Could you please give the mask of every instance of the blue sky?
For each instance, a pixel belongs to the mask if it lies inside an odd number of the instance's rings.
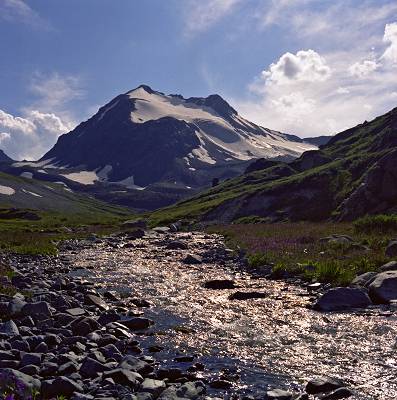
[[[114,97],[143,83],[166,93],[179,93],[185,96],[205,96],[218,92],[246,117],[264,126],[304,136],[332,134],[385,112],[397,105],[397,2],[382,0],[215,0],[0,0],[0,146],[13,157],[34,159],[40,156],[53,145],[59,135],[68,131]]]

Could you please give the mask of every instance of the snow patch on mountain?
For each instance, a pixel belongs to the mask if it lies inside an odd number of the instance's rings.
[[[66,178],[79,183],[86,185],[93,185],[96,181],[100,180],[99,179],[95,171],[78,171],[80,172],[76,172],[65,174],[60,174]]]
[[[21,189],[23,193],[28,194],[33,196],[42,198],[43,196],[40,195],[36,193],[29,191],[25,189]]]
[[[6,186],[0,185],[0,194],[6,195],[10,196],[15,194],[15,190],[13,188]]]

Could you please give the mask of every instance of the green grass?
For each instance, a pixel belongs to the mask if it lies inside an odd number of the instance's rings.
[[[122,222],[130,216],[98,212],[81,214],[63,214],[52,212],[40,212],[34,211],[42,218],[37,221],[27,221],[22,219],[0,220],[0,251],[23,254],[38,255],[53,255],[57,253],[57,243],[62,240],[77,238],[84,238],[91,234],[104,235],[119,230]]]
[[[397,233],[397,229],[386,234],[357,232],[355,225],[350,223],[321,223],[299,222],[301,223],[245,224],[236,224],[211,227],[207,229],[210,233],[218,233],[224,235],[229,246],[236,249],[241,249],[246,252],[249,265],[253,268],[263,265],[273,265],[273,270],[278,272],[287,271],[293,275],[298,275],[307,281],[315,281],[345,286],[349,284],[354,277],[365,272],[376,270],[389,260],[384,254],[385,248],[389,240]],[[354,244],[327,243],[319,240],[334,234],[348,235],[354,239]],[[368,250],[355,245],[367,246]]]

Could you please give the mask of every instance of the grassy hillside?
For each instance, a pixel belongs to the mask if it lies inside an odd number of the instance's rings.
[[[32,179],[12,176],[4,173],[0,173],[0,250],[32,254],[54,254],[56,250],[55,243],[62,239],[84,237],[92,233],[104,233],[116,230],[121,222],[131,217],[131,212],[123,208],[112,206],[87,196],[76,194],[61,184],[42,182]]]
[[[228,180],[216,187],[191,199],[151,214],[152,224],[166,223],[180,219],[209,224],[217,223],[299,220],[320,221],[331,218],[343,220],[351,220],[366,214],[387,213],[397,210],[397,194],[390,183],[396,179],[394,166],[397,159],[397,107],[385,115],[338,134],[319,150],[305,153],[298,159],[289,164],[280,163],[261,170],[251,172],[232,180]]]

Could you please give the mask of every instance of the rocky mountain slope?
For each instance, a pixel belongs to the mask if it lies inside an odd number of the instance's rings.
[[[166,95],[143,85],[131,91],[118,96],[103,107],[91,118],[60,138],[56,144],[40,161],[41,168],[55,167],[73,169],[67,176],[72,179],[81,183],[106,182],[118,183],[131,188],[143,188],[161,182],[173,183],[190,187],[202,187],[209,186],[213,178],[225,179],[241,174],[251,160],[262,157],[281,160],[293,160],[305,151],[316,148],[316,146],[305,142],[300,138],[260,127],[242,118],[227,102],[217,95],[212,95],[205,98],[194,97],[186,99],[179,95]]]
[[[397,178],[395,166],[397,161],[397,107],[386,114],[370,122],[366,122],[338,134],[319,150],[305,152],[301,157],[290,163],[281,162],[277,163],[257,162],[248,169],[248,173],[238,178],[227,181],[209,191],[199,195],[174,207],[156,213],[151,217],[156,221],[162,221],[189,218],[208,223],[227,222],[239,220],[323,220],[331,218],[342,220],[351,220],[366,214],[389,213],[397,210],[397,191],[395,183]]]

